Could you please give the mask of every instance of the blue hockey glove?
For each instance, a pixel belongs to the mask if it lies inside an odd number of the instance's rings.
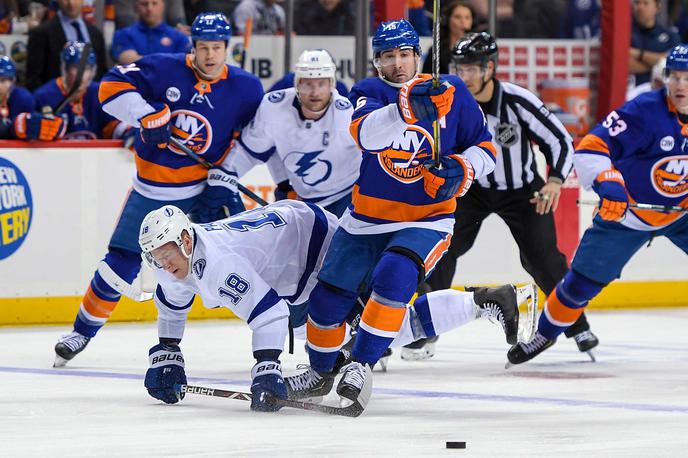
[[[238,176],[234,173],[226,173],[218,168],[213,168],[208,171],[207,186],[199,196],[190,214],[191,219],[197,223],[205,223],[222,219],[228,217],[225,206],[230,216],[246,210],[241,197],[237,191],[236,180]]]
[[[287,399],[287,389],[282,376],[280,362],[277,360],[264,360],[255,364],[251,371],[252,377],[251,394],[252,392],[251,410],[255,411],[270,412],[274,412],[283,407],[270,402],[271,398]]]
[[[598,175],[593,183],[593,189],[600,196],[599,214],[602,219],[609,221],[620,221],[625,215],[628,208],[628,197],[623,176],[618,170],[610,169],[602,172]]]
[[[146,373],[144,384],[151,396],[168,404],[174,404],[184,398],[184,393],[179,393],[174,390],[175,385],[187,383],[184,367],[184,359],[181,350],[177,345],[169,344],[157,344],[149,350],[149,360],[150,366]]]
[[[424,191],[431,197],[439,201],[443,201],[455,197],[460,197],[465,194],[473,182],[474,172],[470,162],[461,156],[454,154],[455,155],[441,157],[440,160],[442,166],[441,170],[433,166],[421,169],[424,181]]]
[[[51,114],[44,115],[35,111],[34,113],[21,113],[15,118],[14,125],[14,134],[16,138],[24,140],[30,140],[53,141],[61,139],[66,132],[68,123],[63,116],[58,116]]]
[[[159,105],[154,105],[155,111],[146,115],[139,119],[139,122],[141,127],[140,132],[143,142],[149,144],[156,144],[160,148],[165,148],[169,142],[171,135],[171,126],[170,128],[171,113],[169,107],[165,104]]]
[[[407,124],[414,124],[419,121],[434,121],[443,117],[450,111],[454,96],[455,88],[447,81],[442,82],[438,88],[433,88],[431,76],[427,74],[419,74],[415,77],[407,82],[401,87],[397,106],[402,117]]]

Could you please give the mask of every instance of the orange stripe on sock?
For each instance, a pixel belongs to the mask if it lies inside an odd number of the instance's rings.
[[[105,319],[109,318],[114,309],[117,305],[119,301],[106,301],[97,297],[90,285],[82,300],[82,304],[85,310],[92,316]]]
[[[550,316],[555,320],[562,323],[574,323],[580,316],[583,312],[585,307],[573,309],[563,304],[556,295],[556,288],[548,298],[545,306],[547,309]]]
[[[384,305],[370,298],[364,308],[364,312],[361,319],[364,322],[370,327],[384,331],[391,332],[399,331],[403,322],[404,316],[406,312],[406,308],[397,308]]]
[[[343,344],[345,336],[346,326],[347,325],[343,324],[337,328],[331,329],[324,329],[316,327],[309,319],[307,322],[307,341],[320,348],[332,348],[339,347]]]

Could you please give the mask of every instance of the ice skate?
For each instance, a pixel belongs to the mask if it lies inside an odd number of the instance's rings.
[[[379,366],[381,372],[387,372],[388,363],[390,358],[393,353],[392,349],[391,348],[387,348],[380,359],[379,358],[378,364],[373,365],[373,370]]]
[[[307,369],[303,372],[293,376],[284,377],[289,400],[307,400],[311,402],[317,403],[321,401],[323,397],[331,392],[337,372],[321,374],[308,365],[298,365],[296,369]]]
[[[517,364],[521,364],[530,360],[551,346],[556,342],[556,339],[552,340],[546,338],[538,332],[536,332],[534,337],[530,342],[524,343],[522,342],[515,345],[509,350],[507,354],[508,362],[506,366],[507,369],[512,366]]]
[[[58,341],[54,348],[56,355],[53,367],[61,367],[65,366],[67,362],[74,358],[77,354],[84,350],[91,338],[74,331],[69,334],[62,336]]]
[[[343,369],[343,374],[338,384],[336,391],[341,396],[343,407],[347,404],[350,405],[357,402],[362,408],[366,407],[372,393],[372,372],[370,366],[353,361]]]
[[[599,339],[590,330],[586,330],[572,336],[574,339],[580,352],[584,352],[588,354],[592,362],[596,361],[594,354],[591,350],[596,347],[599,343]]]
[[[406,361],[418,361],[430,359],[435,355],[435,344],[439,337],[440,336],[431,336],[433,337],[422,338],[416,341],[402,347],[401,352],[401,358]]]

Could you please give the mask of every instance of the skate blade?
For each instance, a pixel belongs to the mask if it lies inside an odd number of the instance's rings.
[[[380,370],[378,371],[387,373],[388,361],[389,363],[389,357],[383,357],[385,358],[381,358],[378,362],[378,365],[375,365],[375,368],[379,367],[377,366],[379,365]]]
[[[56,355],[55,358],[53,365],[53,368],[60,368],[65,366],[69,360],[66,359],[61,357],[58,355]]]
[[[591,362],[596,362],[596,359],[593,352],[590,350],[586,351],[586,352],[591,360]]]
[[[423,348],[419,349],[409,349],[402,347],[401,354],[401,359],[407,361],[418,361],[427,360],[433,357],[435,353],[435,343],[427,343]]]
[[[538,297],[538,290],[535,285],[530,284],[522,287],[517,287],[516,290],[517,301],[519,305],[519,310],[521,310],[521,306],[525,305],[525,311],[519,313],[518,342],[529,342],[533,337],[535,333],[537,323]]]

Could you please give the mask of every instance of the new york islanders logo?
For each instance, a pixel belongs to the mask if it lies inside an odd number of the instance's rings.
[[[193,111],[181,109],[173,111],[171,115],[171,131],[172,135],[194,152],[200,155],[204,154],[210,146],[212,142],[212,128],[210,122],[202,115]],[[169,143],[168,148],[177,154],[184,156],[185,154],[173,145]]]
[[[383,170],[388,174],[399,181],[406,183],[412,183],[422,179],[421,172],[424,162],[431,157],[434,146],[434,141],[432,136],[428,131],[421,127],[416,125],[410,125],[402,135],[394,141],[390,147],[378,154],[378,161]]]
[[[688,155],[683,155],[679,156],[674,156],[663,158],[654,164],[651,171],[651,181],[656,191],[663,196],[674,198],[683,196],[688,194]]]

